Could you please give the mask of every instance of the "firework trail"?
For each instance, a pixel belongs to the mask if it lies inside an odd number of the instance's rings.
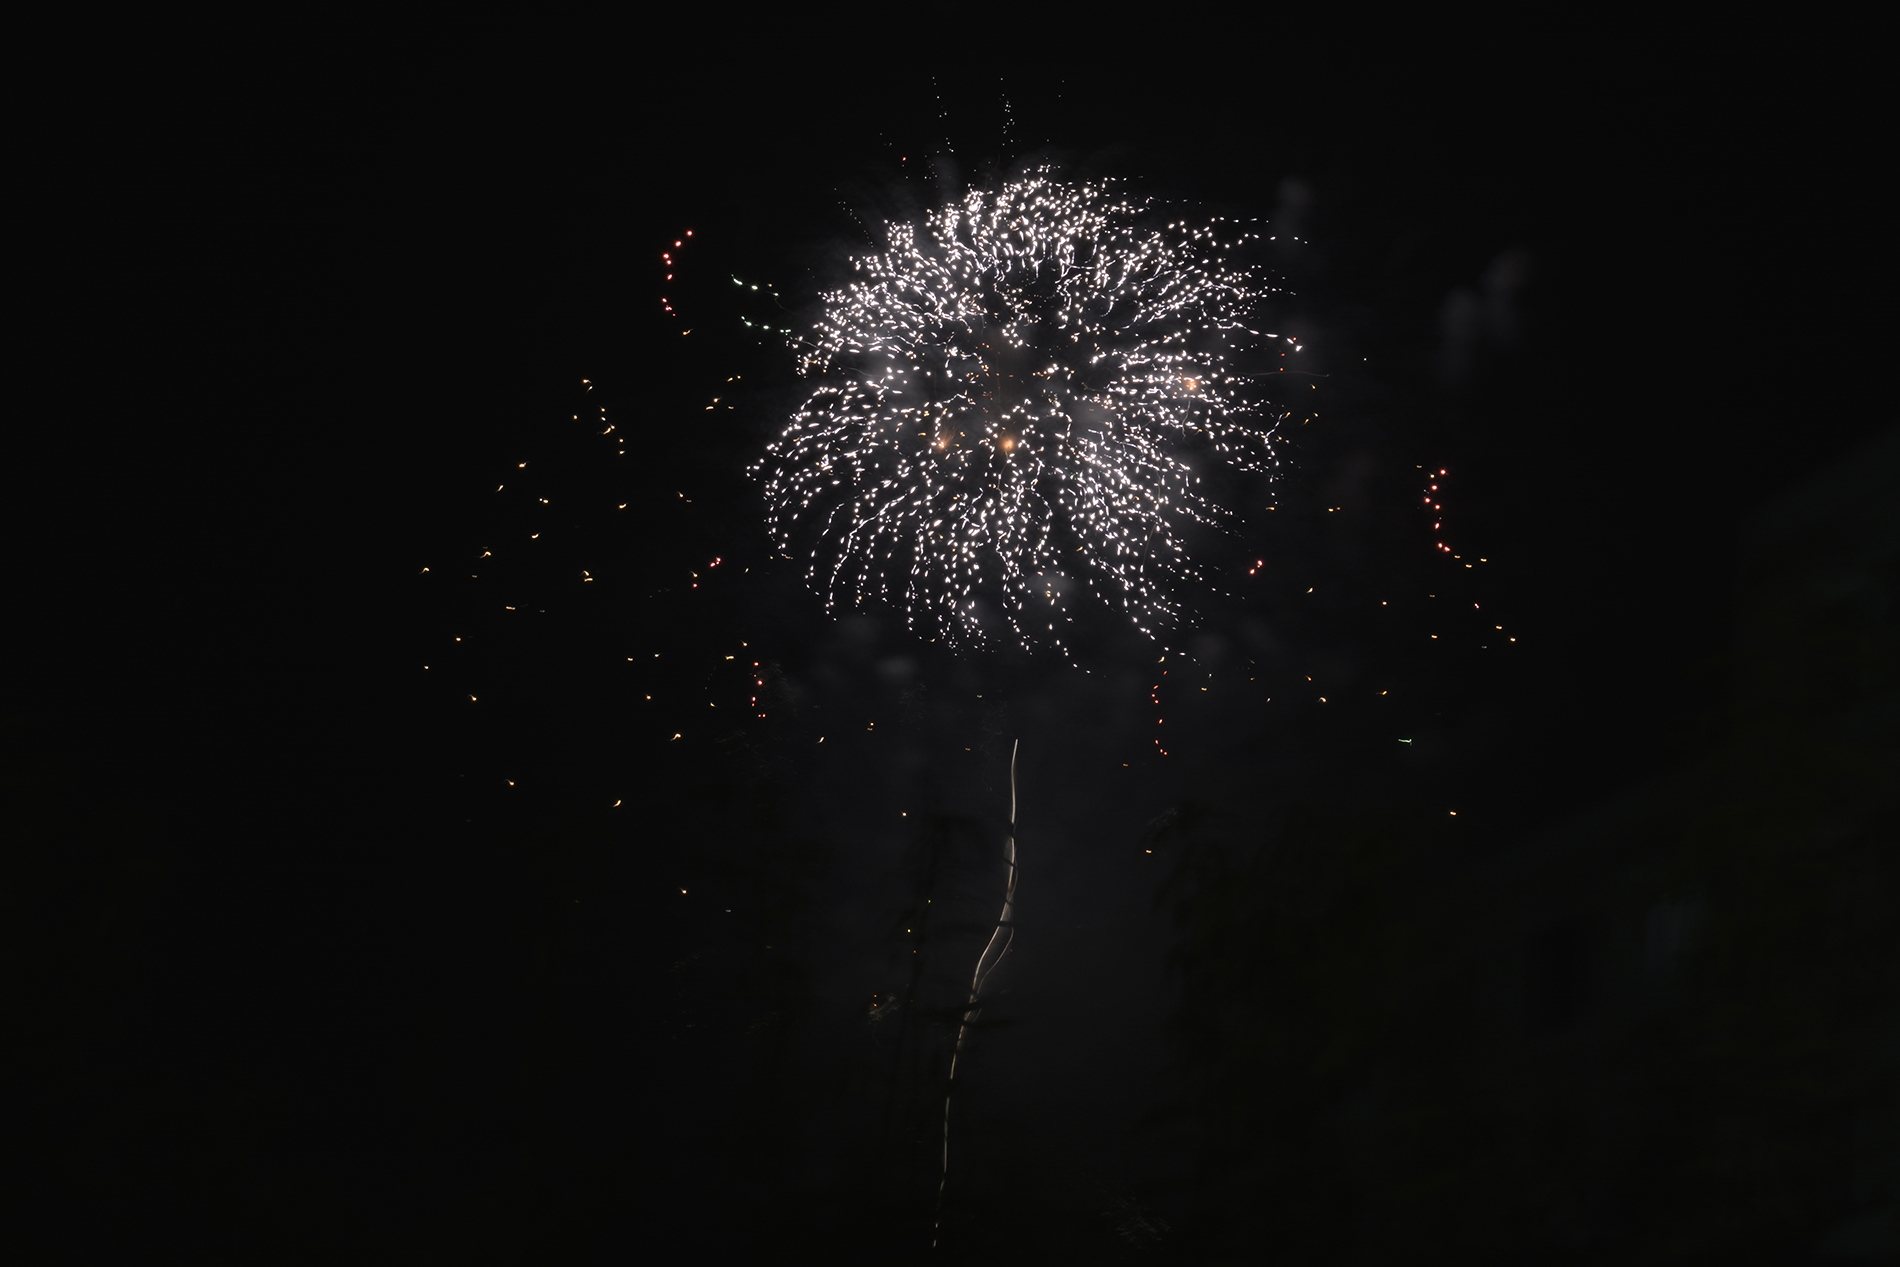
[[[1200,486],[1216,470],[1272,473],[1282,409],[1266,405],[1236,358],[1276,338],[1249,327],[1271,286],[1232,258],[1260,235],[1226,222],[1164,221],[1151,202],[1126,199],[1108,185],[1060,183],[1041,172],[949,203],[918,226],[888,223],[886,252],[853,258],[854,280],[823,296],[823,317],[800,345],[799,371],[815,388],[752,470],[762,482],[772,537],[788,559],[806,551],[809,579],[834,613],[875,600],[900,606],[912,630],[956,648],[1000,642],[1060,648],[1083,593],[1121,610],[1152,638],[1191,622],[1182,591],[1204,580],[1186,552],[1186,530],[1231,518]]]
[[[941,1226],[941,1208],[944,1189],[947,1184],[950,1098],[953,1093],[957,1060],[963,1049],[968,1029],[980,1014],[979,1001],[988,978],[1013,943],[1013,903],[1017,877],[1015,838],[1016,816],[1016,762],[1020,739],[1012,743],[1010,774],[1011,799],[1009,828],[1006,840],[1007,877],[1004,904],[991,938],[979,958],[954,1048],[945,1097],[942,1163],[939,1191],[937,1197],[932,1247],[936,1247]]]

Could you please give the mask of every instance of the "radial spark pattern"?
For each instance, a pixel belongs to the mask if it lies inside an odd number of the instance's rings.
[[[787,557],[807,556],[810,580],[835,613],[881,599],[901,608],[916,632],[962,646],[996,642],[1061,647],[1076,602],[1091,593],[1122,610],[1151,638],[1189,623],[1188,592],[1204,580],[1186,552],[1188,526],[1220,524],[1229,515],[1201,486],[1217,468],[1270,472],[1281,410],[1267,405],[1237,357],[1279,337],[1250,328],[1270,285],[1234,259],[1258,235],[1227,222],[1173,220],[1102,185],[1061,183],[1042,174],[962,197],[916,226],[888,224],[886,252],[853,259],[855,279],[824,297],[823,317],[801,346],[800,372],[815,388],[758,464],[773,536]]]

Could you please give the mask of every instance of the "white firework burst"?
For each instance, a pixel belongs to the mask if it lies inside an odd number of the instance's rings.
[[[887,251],[852,259],[855,279],[823,297],[823,316],[802,348],[799,371],[816,386],[758,464],[772,535],[787,558],[808,550],[810,580],[834,613],[880,600],[903,609],[913,630],[959,647],[997,641],[1062,647],[1075,601],[1089,592],[1120,608],[1152,639],[1191,622],[1185,594],[1204,581],[1186,551],[1185,530],[1230,516],[1200,486],[1215,467],[1269,473],[1282,410],[1268,406],[1235,357],[1272,339],[1250,327],[1271,285],[1235,259],[1257,234],[1224,221],[1171,220],[1104,185],[1064,183],[1043,172],[961,198],[915,225],[887,224]]]

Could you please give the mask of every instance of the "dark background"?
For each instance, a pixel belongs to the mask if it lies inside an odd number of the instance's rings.
[[[1392,875],[1457,875],[1721,744],[1733,711],[1738,534],[1765,502],[1892,424],[1871,389],[1889,358],[1864,81],[1690,69],[1664,53],[1570,76],[1474,67],[1397,77],[1325,72],[851,73],[836,81],[648,67],[593,88],[403,68],[167,84],[147,104],[66,120],[102,170],[50,163],[43,205],[58,274],[45,302],[42,423],[22,427],[15,565],[25,646],[7,694],[10,940],[18,1032],[8,1126],[43,1260],[110,1260],[125,1244],[292,1256],[372,1251],[463,1259],[672,1246],[902,1262],[927,1256],[945,1018],[994,893],[1011,742],[1022,739],[1022,940],[974,1047],[945,1206],[951,1257],[1242,1255],[1274,1242],[1310,1259],[1531,1251],[1585,1258],[1671,1244],[1670,1202],[1572,1238],[1481,1210],[1404,1253],[1380,1249],[1370,1205],[1313,1197],[1311,1221],[1272,1210],[1295,1188],[1212,1145],[1225,1038],[1195,1023],[1194,1003],[1268,973],[1211,977],[1190,950],[1218,852],[1285,840]],[[1154,755],[1146,649],[1107,649],[1089,671],[1003,657],[935,658],[883,619],[837,625],[768,556],[745,468],[796,396],[783,352],[747,341],[726,276],[773,281],[795,311],[877,209],[1038,155],[1237,214],[1271,217],[1307,244],[1275,256],[1327,403],[1256,538],[1271,582],[1215,612],[1187,661],[1215,687],[1165,697],[1172,755]],[[1423,469],[1445,469],[1446,539],[1489,570],[1459,576],[1415,511]],[[1381,931],[1381,892],[1275,877],[1339,903],[1323,927]],[[1773,1253],[1810,1245],[1838,1211],[1817,1197],[1778,1224]],[[1360,701],[1330,712],[1270,694],[1311,674]],[[742,651],[760,661],[766,720],[703,721],[749,697]],[[1328,1022],[1344,1032],[1378,1009],[1349,973]],[[1519,643],[1439,612],[1478,601]],[[1586,1188],[1621,1162],[1580,1159],[1570,1173]],[[688,226],[675,285],[655,265]],[[958,913],[916,933],[923,896]]]

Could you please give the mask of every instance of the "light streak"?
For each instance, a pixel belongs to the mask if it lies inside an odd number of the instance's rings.
[[[1013,941],[1013,903],[1017,877],[1017,864],[1015,844],[1017,806],[1016,765],[1020,739],[1013,742],[1010,769],[1011,802],[1006,848],[1007,875],[1005,897],[1001,914],[990,939],[977,963],[968,1000],[959,1028],[953,1054],[945,1096],[942,1160],[942,1168],[934,1222],[932,1248],[936,1247],[940,1233],[942,1198],[947,1181],[950,1104],[954,1089],[957,1061],[963,1049],[969,1027],[980,1014],[979,1001],[988,978],[1007,953]],[[1003,940],[1000,950],[997,945],[999,938]]]
[[[1442,468],[1432,471],[1420,466],[1420,470],[1426,470],[1426,484],[1422,492],[1423,508],[1433,520],[1432,529],[1434,533],[1442,532],[1445,518],[1445,508],[1440,481],[1449,482],[1449,468]],[[1462,564],[1465,570],[1475,570],[1475,564],[1466,561],[1443,540],[1433,540],[1433,549]],[[1504,625],[1493,625],[1493,632],[1504,632]],[[1479,557],[1477,564],[1489,563],[1488,557]],[[1473,601],[1473,610],[1482,610],[1481,605]],[[1518,639],[1510,635],[1506,641],[1514,644]],[[1488,644],[1481,644],[1480,649],[1488,650]],[[1439,635],[1433,634],[1432,638],[1436,640]]]
[[[1222,469],[1273,474],[1282,408],[1267,405],[1235,356],[1279,337],[1249,327],[1272,286],[1233,258],[1261,235],[1223,220],[1161,222],[1154,203],[1125,197],[1106,185],[1061,183],[1042,172],[953,200],[918,225],[888,223],[885,252],[853,258],[853,280],[824,296],[823,316],[800,346],[799,371],[815,388],[751,471],[761,481],[770,533],[786,557],[807,556],[807,579],[834,612],[881,600],[902,608],[913,631],[956,648],[1000,641],[1061,648],[1078,600],[1117,606],[1150,639],[1193,622],[1182,592],[1206,580],[1186,552],[1186,529],[1229,524],[1232,514],[1201,488],[1204,476]]]
[[[671,250],[662,252],[660,256],[666,281],[672,281],[677,263],[674,253],[684,249],[685,239],[693,237],[693,230],[684,230],[682,238],[676,239]],[[660,296],[660,302],[664,311],[670,316],[678,316],[666,296]],[[683,336],[691,331],[682,331]],[[592,384],[587,387],[592,391]]]

